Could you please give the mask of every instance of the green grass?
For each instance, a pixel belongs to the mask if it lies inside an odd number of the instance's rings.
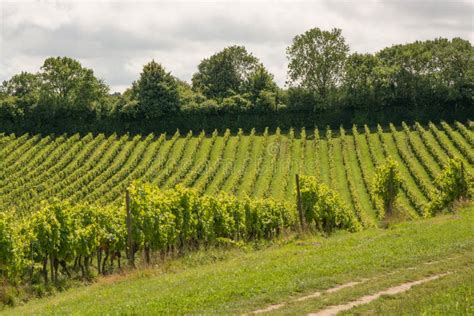
[[[470,268],[446,276],[440,279],[423,284],[413,288],[408,292],[392,296],[386,296],[382,297],[378,300],[366,305],[357,307],[341,315],[352,315],[356,314],[363,315],[454,315],[474,315],[474,269]]]
[[[35,300],[17,308],[4,310],[2,314],[107,314],[194,313],[217,314],[239,314],[256,310],[275,303],[290,302],[277,312],[291,315],[312,312],[330,305],[345,302],[405,282],[448,271],[453,272],[450,276],[437,280],[434,285],[426,284],[412,288],[420,300],[384,299],[362,308],[384,315],[386,310],[393,312],[399,309],[406,312],[428,310],[431,302],[442,302],[443,297],[451,295],[446,308],[450,311],[465,310],[470,303],[465,301],[471,290],[468,275],[472,275],[474,255],[474,207],[472,206],[455,214],[443,215],[430,219],[401,223],[384,230],[375,228],[356,233],[339,232],[330,238],[308,237],[301,240],[283,239],[262,250],[214,250],[189,254],[182,258],[170,261],[156,267],[134,272],[121,277],[114,276],[101,280],[90,286],[71,289],[51,297]],[[368,277],[371,281],[318,298],[295,304],[291,300],[311,293]],[[442,288],[452,286],[452,290],[443,292]],[[463,293],[457,302],[456,293]],[[427,297],[432,291],[435,296]]]

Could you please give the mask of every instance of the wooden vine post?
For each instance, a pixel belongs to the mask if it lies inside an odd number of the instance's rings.
[[[297,208],[299,217],[300,229],[302,232],[305,231],[305,221],[302,206],[302,201],[301,197],[300,186],[299,176],[297,173],[295,176],[296,181],[297,201]]]
[[[130,208],[130,197],[128,189],[127,189],[125,193],[126,211],[126,217],[127,235],[128,255],[129,265],[134,268],[134,253],[133,248],[132,227],[132,220]]]

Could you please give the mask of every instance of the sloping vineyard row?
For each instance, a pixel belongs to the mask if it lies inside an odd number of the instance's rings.
[[[118,136],[92,135],[19,135],[0,133],[0,210],[14,207],[20,215],[36,210],[42,200],[56,197],[74,202],[83,201],[102,204],[119,203],[123,197],[123,191],[132,180],[141,179],[167,189],[179,184],[196,188],[199,192],[210,194],[222,190],[238,196],[269,197],[285,200],[294,200],[294,173],[313,175],[339,192],[346,203],[366,226],[372,226],[378,218],[372,186],[372,179],[376,168],[388,155],[398,161],[403,179],[400,205],[413,217],[420,216],[435,187],[434,180],[444,167],[449,158],[460,157],[470,172],[474,171],[473,124],[470,120],[466,125],[459,122],[422,125],[416,123],[411,126],[404,123],[398,128],[391,124],[384,129],[380,126],[372,130],[367,126],[319,130],[291,130],[287,133],[267,129],[259,135],[254,129],[249,134],[239,130],[235,135],[228,130],[210,134],[189,132],[184,135],[178,131],[173,135]]]

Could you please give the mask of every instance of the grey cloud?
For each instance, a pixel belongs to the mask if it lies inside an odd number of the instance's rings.
[[[0,39],[0,81],[7,79],[13,74],[22,70],[37,71],[41,65],[41,61],[50,56],[68,56],[79,59],[86,67],[94,68],[96,74],[112,86],[112,90],[122,89],[136,80],[143,64],[152,59],[159,61],[176,76],[188,81],[196,70],[199,61],[226,46],[234,44],[244,45],[273,72],[278,83],[283,85],[286,78],[286,61],[285,50],[294,36],[312,27],[330,28],[339,27],[354,51],[375,51],[391,44],[441,36],[446,37],[460,36],[472,40],[472,2],[422,0],[414,1],[375,1],[277,2],[273,1],[212,3],[208,2],[197,3],[143,2],[133,3],[115,2],[101,3],[81,1],[64,5],[50,2],[6,3],[0,1],[1,18]]]
[[[474,4],[470,1],[465,1],[453,0],[449,1],[443,0],[431,0],[413,1],[405,0],[403,1],[386,1],[384,4],[406,15],[418,18],[429,19],[454,19],[459,20],[472,19]]]
[[[377,19],[384,19],[388,16],[392,16],[392,20],[386,20],[387,23],[393,22],[396,23],[404,20],[408,18],[425,19],[431,20],[440,18],[447,19],[451,18],[464,21],[472,19],[472,13],[474,8],[474,4],[470,1],[454,0],[419,0],[415,1],[411,0],[380,0],[376,1],[370,0],[355,1],[347,0],[324,0],[325,6],[329,9],[343,15],[347,18],[354,19],[364,18]]]
[[[30,25],[26,25],[13,31],[5,31],[5,41],[11,43],[9,50],[15,51],[33,55],[73,55],[79,57],[96,57],[111,53],[119,55],[126,53],[153,50],[167,50],[177,46],[176,40],[157,35],[148,37],[140,36],[130,32],[125,32],[113,26],[106,26],[97,30],[91,31],[83,30],[72,23],[51,31],[47,29]],[[17,41],[18,38],[29,39],[26,41]]]

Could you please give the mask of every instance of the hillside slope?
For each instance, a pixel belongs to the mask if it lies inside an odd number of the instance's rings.
[[[20,212],[24,213],[38,206],[40,201],[51,197],[108,204],[122,201],[125,187],[134,179],[142,179],[166,188],[180,183],[197,188],[200,192],[212,194],[221,189],[242,196],[265,197],[269,196],[281,199],[294,199],[294,173],[315,175],[338,191],[352,209],[370,226],[374,223],[375,214],[372,203],[371,184],[375,167],[389,154],[399,162],[404,183],[400,203],[413,218],[417,217],[423,204],[427,202],[434,186],[432,182],[448,159],[455,156],[461,157],[470,171],[474,170],[474,133],[471,122],[468,126],[458,123],[450,125],[443,122],[424,127],[420,125],[395,127],[393,125],[371,131],[367,127],[348,130],[308,130],[294,131],[284,134],[277,130],[261,135],[240,133],[232,136],[228,130],[224,133],[172,135],[124,136],[87,135],[55,136],[0,134],[0,209],[15,208]]]
[[[263,250],[251,251],[232,250],[219,253],[208,252],[188,255],[162,266],[138,271],[121,277],[109,276],[92,285],[69,290],[52,297],[35,300],[21,307],[3,310],[4,315],[39,314],[126,314],[173,313],[240,314],[264,309],[273,314],[296,315],[319,311],[333,305],[351,302],[361,297],[412,281],[431,279],[433,283],[426,283],[409,289],[421,300],[398,300],[405,294],[398,294],[394,300],[378,300],[357,310],[374,311],[384,315],[404,310],[442,314],[447,311],[459,314],[471,314],[473,285],[469,280],[473,276],[474,252],[474,207],[471,206],[457,213],[429,219],[402,223],[385,230],[373,228],[356,233],[341,232],[330,238],[312,237],[297,241],[286,241]],[[452,288],[452,292],[446,292],[445,288]],[[443,297],[443,304],[438,303]]]

